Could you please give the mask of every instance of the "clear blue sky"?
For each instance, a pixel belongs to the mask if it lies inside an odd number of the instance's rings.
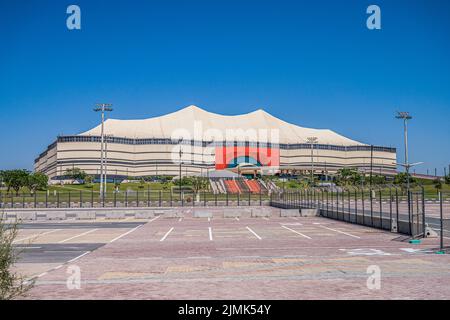
[[[450,0],[373,1],[355,0],[321,1],[208,0],[172,1],[103,1],[85,0],[63,1],[41,0],[22,1],[2,0],[0,4],[0,168],[32,168],[34,158],[60,134],[76,134],[97,125],[99,116],[91,110],[96,102],[112,102],[115,109],[111,117],[125,119],[143,118],[164,114],[192,104],[223,114],[240,114],[262,108],[280,118],[302,126],[331,129],[351,138],[367,143],[398,147],[398,160],[403,161],[402,124],[393,117],[396,110],[409,110],[414,117],[410,125],[411,161],[425,161],[416,171],[438,168],[440,173],[450,162]],[[80,5],[82,13],[82,31],[69,31],[66,27],[66,7],[71,4]],[[380,5],[382,13],[382,30],[372,32],[366,28],[366,7],[371,4]]]

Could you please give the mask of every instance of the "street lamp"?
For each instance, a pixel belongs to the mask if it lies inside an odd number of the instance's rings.
[[[397,163],[397,165],[399,165],[405,168],[406,172],[407,180],[407,191],[409,195],[410,185],[410,176],[409,172],[412,167],[423,163],[424,162],[419,162],[411,164],[409,163],[408,158],[408,129],[407,124],[408,120],[412,119],[412,116],[408,113],[410,112],[397,112],[396,118],[398,119],[402,119],[404,124],[404,135],[405,163]]]
[[[100,179],[100,195],[103,199],[104,193],[103,187],[104,163],[104,121],[105,117],[104,113],[108,111],[113,111],[112,104],[106,103],[98,103],[97,105],[96,103],[96,108],[92,109],[96,112],[101,112],[101,148]]]
[[[306,139],[307,143],[311,145],[311,184],[313,184],[313,178],[314,166],[314,162],[313,155],[314,145],[318,143],[318,138],[316,137],[309,137]]]

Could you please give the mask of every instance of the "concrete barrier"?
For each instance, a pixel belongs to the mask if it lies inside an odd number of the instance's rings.
[[[105,212],[105,218],[108,219],[124,219],[125,217],[126,212],[123,210],[109,210]]]
[[[147,219],[152,218],[154,217],[154,213],[150,210],[145,210],[147,211],[136,211],[134,217],[137,219]]]
[[[280,209],[280,217],[300,217],[300,209]]]
[[[37,218],[36,212],[34,211],[20,211],[16,212],[16,219],[19,220],[36,220]]]
[[[209,218],[213,217],[213,215],[212,210],[208,209],[194,209],[193,217],[194,216],[196,218]]]
[[[253,208],[251,212],[251,217],[270,217],[271,215],[271,209],[265,208]]]
[[[88,220],[95,219],[96,217],[96,211],[77,211],[76,219],[79,220]]]
[[[46,219],[49,220],[65,220],[66,218],[66,212],[64,211],[53,211],[49,212],[46,212]]]
[[[300,215],[303,217],[307,217],[318,216],[319,214],[319,209],[315,208],[311,209],[302,208],[300,212]]]
[[[238,209],[224,209],[223,213],[223,217],[226,218],[230,218],[241,217],[242,213],[242,210]]]
[[[177,218],[184,217],[183,213],[181,211],[177,210],[164,210],[163,218]]]

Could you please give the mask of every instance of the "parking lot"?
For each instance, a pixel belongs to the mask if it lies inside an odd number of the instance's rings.
[[[130,218],[115,220],[102,218],[88,221],[74,220],[28,222],[23,224],[15,244],[22,252],[20,260],[16,267],[19,272],[37,280],[30,293],[30,299],[401,299],[449,299],[450,292],[449,256],[436,254],[439,243],[436,238],[424,239],[421,244],[409,244],[401,235],[319,217],[260,217],[256,218],[244,215],[239,218],[225,218],[216,212],[212,218],[196,218],[186,213],[184,217],[168,218],[157,216],[148,220]],[[369,266],[377,266],[381,272],[381,288],[375,289],[367,287]],[[80,289],[68,288],[67,283],[74,266],[80,270]]]

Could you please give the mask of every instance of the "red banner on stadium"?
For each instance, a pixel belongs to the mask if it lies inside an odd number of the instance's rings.
[[[245,146],[225,146],[221,147],[216,147],[215,152],[215,168],[218,170],[235,167],[241,163],[250,163],[258,166],[269,167],[275,167],[279,166],[279,149],[271,148],[243,147]]]

